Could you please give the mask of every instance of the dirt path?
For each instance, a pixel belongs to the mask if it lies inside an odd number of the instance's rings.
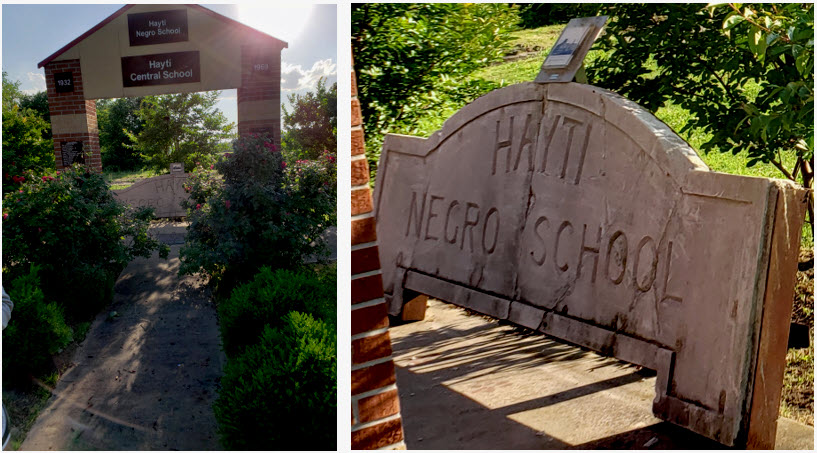
[[[216,432],[217,426],[211,405],[216,398],[224,359],[221,350],[216,314],[207,289],[190,277],[178,278],[179,256],[178,233],[171,227],[165,227],[160,237],[171,242],[171,253],[167,262],[157,257],[134,260],[122,273],[116,285],[113,305],[95,319],[86,338],[74,354],[72,366],[59,381],[48,404],[38,418],[20,449],[27,450],[221,450]]]

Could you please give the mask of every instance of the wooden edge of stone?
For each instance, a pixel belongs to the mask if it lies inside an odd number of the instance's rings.
[[[765,296],[763,302],[763,307],[754,384],[752,389],[746,445],[747,449],[774,449],[778,415],[786,361],[786,355],[801,235],[807,200],[807,192],[785,181],[774,181],[779,189],[773,229]]]

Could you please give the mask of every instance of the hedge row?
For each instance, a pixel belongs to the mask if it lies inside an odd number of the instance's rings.
[[[336,450],[337,347],[336,340],[336,271],[333,265],[319,272],[309,269],[299,271],[262,269],[251,282],[234,289],[229,299],[218,304],[223,344],[228,357],[219,398],[214,407],[223,446],[228,449],[253,450]]]

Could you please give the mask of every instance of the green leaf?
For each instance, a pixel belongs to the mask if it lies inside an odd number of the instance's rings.
[[[806,52],[802,52],[795,60],[795,66],[800,75],[804,77],[808,77],[808,76],[811,71],[807,64],[809,60],[810,54]]]
[[[748,36],[748,44],[750,49],[755,56],[762,62],[764,59],[766,48],[767,46],[766,41],[763,36],[763,32],[757,25],[751,25]]]
[[[745,18],[737,13],[734,13],[725,20],[723,25],[723,29],[728,30],[732,28],[741,22],[745,21]]]

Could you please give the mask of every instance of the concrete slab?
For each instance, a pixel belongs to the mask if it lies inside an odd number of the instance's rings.
[[[424,320],[390,328],[392,339],[407,449],[591,449],[604,448],[627,449],[723,449],[724,445],[654,417],[652,413],[655,384],[655,372],[618,361],[484,316],[471,314],[460,308],[431,299]],[[813,427],[781,418],[777,439],[778,449],[813,449]]]

